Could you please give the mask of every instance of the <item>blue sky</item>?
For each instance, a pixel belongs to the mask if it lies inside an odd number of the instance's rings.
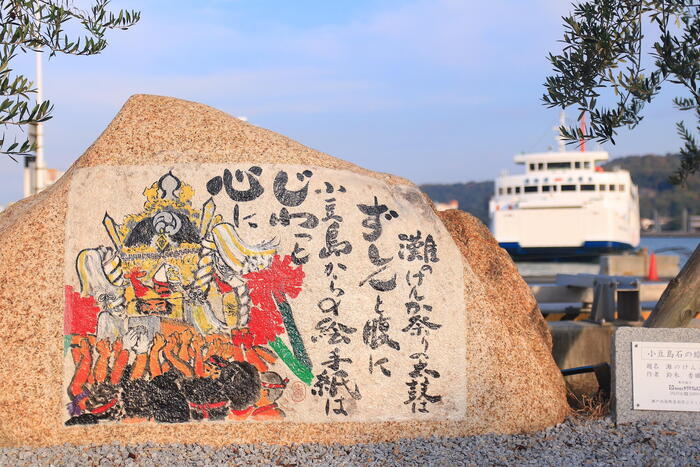
[[[47,166],[66,169],[99,135],[129,96],[136,93],[167,95],[202,102],[288,136],[304,144],[371,169],[401,175],[417,183],[448,183],[492,179],[503,169],[516,170],[511,158],[518,152],[546,150],[555,143],[552,127],[558,122],[558,111],[541,106],[542,83],[550,70],[546,54],[558,50],[562,33],[561,16],[568,12],[569,2],[561,0],[497,0],[482,2],[449,0],[259,1],[250,0],[188,1],[112,1],[111,7],[141,9],[142,21],[129,31],[114,31],[107,36],[110,44],[101,55],[89,57],[55,57],[44,64],[45,95],[55,104],[54,118],[44,125]],[[605,146],[612,156],[648,153],[666,153],[680,147],[672,125],[679,118],[667,98],[651,105],[642,124],[633,132],[623,131],[616,146]],[[21,165],[8,160],[0,163],[0,205],[21,197]],[[33,73],[31,57],[20,58],[18,70]]]

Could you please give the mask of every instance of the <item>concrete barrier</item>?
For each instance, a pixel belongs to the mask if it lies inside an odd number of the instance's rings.
[[[531,285],[530,288],[538,303],[560,303],[593,302],[593,288],[585,288],[569,287],[556,284],[539,284],[537,285]],[[643,302],[654,302],[658,300],[668,284],[666,283],[643,283],[640,284],[640,300]]]
[[[649,255],[609,255],[600,258],[600,274],[647,277],[649,270]],[[672,278],[676,276],[680,270],[679,263],[679,257],[675,255],[656,255],[656,261],[657,273],[660,278]]]
[[[559,321],[557,322],[548,322],[552,337],[553,345],[552,351],[554,359],[560,369],[565,369],[611,362],[611,348],[612,336],[617,328],[623,326],[639,327],[643,322],[625,323],[606,323],[602,325],[584,321]],[[578,396],[582,394],[592,395],[598,391],[598,384],[594,373],[585,373],[566,377],[566,382],[570,390]],[[700,328],[700,319],[694,319],[688,327]]]
[[[608,362],[610,361],[610,348],[611,338],[617,326],[610,324],[601,325],[583,321],[561,321],[548,323],[552,334],[553,342],[553,347],[552,351],[554,359],[560,369],[571,368]],[[598,389],[598,384],[594,373],[585,373],[566,377],[566,382],[572,392],[577,395],[586,394],[594,394]]]

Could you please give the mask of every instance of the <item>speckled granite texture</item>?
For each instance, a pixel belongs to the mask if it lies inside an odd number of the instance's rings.
[[[49,445],[72,443],[194,442],[215,445],[261,441],[286,444],[297,442],[373,442],[430,435],[457,436],[489,432],[506,433],[532,431],[561,422],[568,412],[563,381],[550,354],[551,338],[533,296],[510,259],[480,222],[464,212],[450,211],[438,214],[464,255],[464,290],[468,325],[467,342],[467,411],[462,421],[301,424],[280,422],[250,423],[210,422],[206,423],[63,426],[61,422],[63,377],[64,237],[68,188],[75,168],[110,165],[249,162],[302,164],[353,171],[399,185],[411,182],[386,174],[374,173],[306,147],[283,136],[253,126],[207,106],[170,98],[140,95],[132,97],[100,137],[56,184],[40,194],[9,207],[0,217],[0,350],[0,445]]]

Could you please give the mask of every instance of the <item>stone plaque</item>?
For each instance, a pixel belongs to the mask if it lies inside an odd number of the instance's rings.
[[[700,411],[700,343],[666,342],[635,342],[630,343],[632,347],[633,387],[633,401],[635,410]]]
[[[233,423],[272,420],[303,422],[345,421],[462,420],[466,412],[466,329],[462,256],[447,231],[415,187],[388,185],[380,180],[350,172],[308,166],[237,164],[181,164],[173,166],[94,167],[76,170],[71,184],[66,222],[65,274],[64,409],[61,420],[68,425],[152,421],[164,423],[227,420]]]
[[[612,354],[612,383],[615,419],[617,423],[626,423],[638,421],[659,422],[673,420],[685,423],[699,423],[700,419],[698,382],[700,382],[700,361],[696,358],[700,349],[700,329],[684,328],[666,329],[622,327],[615,331]]]

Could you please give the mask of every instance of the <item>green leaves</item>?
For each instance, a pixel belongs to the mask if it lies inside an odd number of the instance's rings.
[[[59,53],[77,55],[91,55],[100,53],[107,45],[105,37],[107,30],[114,29],[126,30],[140,20],[140,12],[121,10],[117,14],[107,10],[109,0],[98,0],[86,11],[73,6],[70,2],[54,0],[0,0],[0,123],[6,132],[9,126],[19,126],[46,121],[51,118],[53,107],[48,100],[38,105],[33,103],[32,94],[37,93],[33,83],[24,76],[13,72],[9,65],[18,53],[23,53],[33,50],[47,50],[50,57]],[[11,157],[25,155],[34,149],[28,139],[23,142],[7,142],[4,133],[0,142],[0,152]],[[84,35],[75,37],[67,32],[67,28],[82,30]]]
[[[641,122],[644,106],[652,101],[666,81],[683,86],[690,96],[674,99],[674,103],[679,110],[694,110],[700,123],[700,93],[698,89],[698,78],[700,74],[700,4],[693,0],[589,0],[576,5],[571,15],[563,18],[564,24],[563,49],[560,55],[549,54],[548,58],[553,67],[554,74],[545,80],[546,93],[542,97],[545,106],[563,108],[574,106],[579,110],[579,119],[588,114],[589,125],[585,132],[576,127],[561,127],[563,138],[573,143],[583,139],[613,142],[618,129],[623,126],[633,128]],[[674,180],[680,183],[688,176],[700,170],[700,163],[694,138],[681,121],[676,130],[685,144],[681,152],[681,166]],[[649,73],[642,67],[647,61],[642,49],[645,36],[642,29],[651,26],[656,39],[647,55],[653,60],[654,68]]]
[[[670,177],[670,181],[675,184],[685,184],[688,177],[696,173],[700,170],[700,149],[694,136],[686,129],[685,124],[681,121],[676,124],[677,132],[684,144],[679,153],[681,164],[677,171]],[[700,109],[696,108],[696,116],[699,123],[700,121]],[[700,123],[696,129],[700,133]]]

